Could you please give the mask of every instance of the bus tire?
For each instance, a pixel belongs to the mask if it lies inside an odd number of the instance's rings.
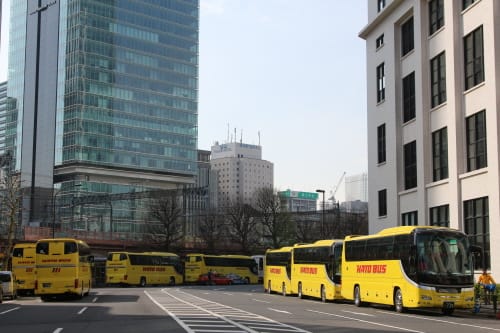
[[[141,277],[140,280],[140,284],[139,282],[140,287],[146,287],[146,279],[145,277]]]
[[[361,296],[360,289],[359,285],[356,285],[354,289],[354,304],[357,308],[358,307],[362,306]]]
[[[321,293],[320,291],[321,298],[321,300],[324,304],[326,301],[326,291],[324,286],[322,284],[321,289]]]
[[[403,313],[405,309],[404,310],[403,303],[403,295],[400,289],[398,288],[397,287],[394,293],[394,307],[395,311],[399,313]]]
[[[268,281],[268,286],[267,290],[268,294],[272,294],[271,285],[271,281]]]
[[[286,297],[287,295],[286,290],[286,286],[283,282],[282,287],[282,295]]]
[[[176,285],[175,278],[174,277],[170,277],[170,280],[169,285],[171,286],[175,286]]]
[[[299,282],[298,287],[298,298],[301,299],[303,298],[302,284],[303,283]]]

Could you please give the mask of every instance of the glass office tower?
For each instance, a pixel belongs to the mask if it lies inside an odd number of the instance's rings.
[[[38,0],[34,1],[11,1],[11,15],[8,95],[10,99],[6,128],[6,150],[11,150],[15,157],[15,170],[21,172],[22,184],[25,189],[23,224],[31,226],[56,226],[58,231],[68,234],[75,230],[141,234],[146,217],[140,196],[125,194],[151,189],[173,189],[192,183],[197,170],[197,109],[199,0]],[[79,201],[74,199],[82,196],[95,198]]]

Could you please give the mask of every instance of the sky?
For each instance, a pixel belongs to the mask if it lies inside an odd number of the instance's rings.
[[[264,159],[274,163],[274,185],[279,191],[288,189],[310,192],[320,189],[326,190],[326,197],[334,190],[343,173],[349,176],[367,172],[366,97],[366,69],[365,42],[357,35],[367,23],[367,1],[310,0],[201,0],[200,22],[199,134],[199,149],[209,150],[215,141],[225,142],[233,136],[236,127],[236,139],[251,144],[259,144],[259,132]],[[343,201],[344,181],[335,196],[338,200]]]
[[[264,159],[274,164],[274,185],[277,190],[289,189],[308,192],[323,189],[327,198],[331,195],[344,172],[349,176],[367,172],[366,99],[366,75],[365,42],[357,35],[367,23],[367,1],[310,0],[200,0],[199,93],[198,149],[209,150],[215,142],[224,143],[236,139],[251,144],[259,144],[259,134]],[[6,58],[8,1],[4,0],[2,43],[0,50],[0,81],[7,80],[7,63]],[[344,195],[344,181],[334,196],[342,202]]]

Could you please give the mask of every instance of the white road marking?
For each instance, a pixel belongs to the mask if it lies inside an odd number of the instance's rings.
[[[81,309],[77,314],[79,315],[86,311],[88,308],[89,307],[85,307]]]
[[[450,324],[455,325],[470,327],[481,329],[484,329],[492,331],[499,331],[500,333],[500,329],[489,327],[462,323],[454,322],[446,320],[431,318],[433,317],[421,316],[407,314],[393,313],[389,312],[377,311],[378,312],[382,312],[386,314],[390,314],[390,315],[407,317],[416,318],[422,319],[428,321],[432,321]]]
[[[411,329],[389,325],[383,324],[376,322],[363,320],[361,319],[344,316],[330,313],[322,312],[308,309],[305,311],[331,316],[357,321],[374,325],[391,328],[409,332],[421,333],[425,333],[423,331],[419,331]]]
[[[289,312],[284,310],[280,310],[272,308],[268,308],[269,310],[281,313],[292,314]]]
[[[57,328],[57,329],[52,332],[55,333],[59,333],[64,330],[62,329],[64,328]]]
[[[342,310],[342,312],[354,314],[358,315],[362,315],[366,316],[375,317],[375,315],[371,314],[356,312],[352,311]]]
[[[96,303],[96,302],[98,299],[98,297],[95,297],[92,301],[92,303]]]
[[[253,301],[258,302],[264,303],[268,303],[268,304],[272,302],[270,302],[256,299],[252,299]]]
[[[0,312],[0,315],[13,311],[20,309],[20,307],[16,307],[2,312]]]

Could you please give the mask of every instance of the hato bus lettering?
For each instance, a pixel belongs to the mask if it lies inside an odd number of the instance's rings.
[[[383,274],[387,272],[386,271],[387,265],[377,265],[373,264],[375,265],[357,265],[357,273],[379,273]]]

